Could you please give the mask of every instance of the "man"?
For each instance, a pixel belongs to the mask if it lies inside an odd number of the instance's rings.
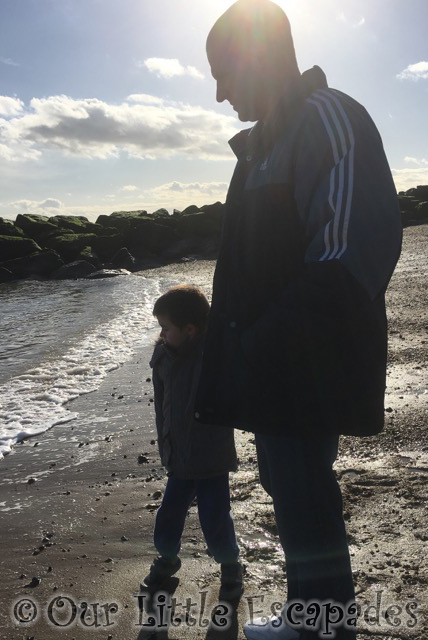
[[[396,193],[379,134],[365,109],[346,94],[329,88],[324,73],[318,66],[302,74],[298,70],[289,23],[283,11],[269,0],[238,0],[217,20],[207,39],[207,54],[217,86],[217,101],[228,100],[242,121],[256,121],[255,127],[239,133],[230,143],[238,159],[228,194],[221,248],[214,277],[212,306],[195,415],[202,423],[220,424],[255,432],[261,483],[273,499],[279,535],[286,557],[288,593],[283,615],[278,619],[249,621],[244,630],[248,639],[308,640],[319,636],[334,621],[337,640],[355,639],[354,588],[342,512],[342,496],[332,468],[337,452],[339,434],[372,435],[382,430],[387,348],[384,294],[401,249],[401,225]]]

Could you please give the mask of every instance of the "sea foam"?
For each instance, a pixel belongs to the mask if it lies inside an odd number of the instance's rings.
[[[153,339],[156,322],[152,315],[153,302],[160,292],[175,282],[135,275],[119,277],[114,284],[79,282],[79,314],[76,318],[83,327],[85,319],[85,305],[92,305],[91,318],[86,318],[91,327],[87,332],[80,328],[71,340],[70,333],[73,327],[69,317],[70,308],[67,308],[67,318],[63,321],[56,319],[57,340],[51,354],[47,345],[41,353],[31,355],[32,347],[43,339],[35,334],[34,323],[28,322],[28,334],[32,336],[26,350],[21,337],[18,341],[20,346],[19,357],[13,352],[10,357],[11,366],[16,368],[18,363],[18,374],[0,383],[0,457],[9,452],[14,444],[30,436],[38,435],[55,425],[73,420],[78,415],[64,406],[68,401],[97,389],[105,376],[130,358],[137,348],[149,344]],[[47,316],[42,294],[35,299],[27,301]],[[43,291],[43,283],[37,283],[37,292]],[[22,371],[22,362],[30,364],[27,370]],[[61,303],[61,297],[55,292],[57,302]],[[97,305],[92,302],[98,294]],[[4,364],[8,365],[8,358],[3,358]],[[99,315],[94,322],[94,312]],[[45,283],[51,288],[53,283]],[[59,288],[62,283],[56,283]]]

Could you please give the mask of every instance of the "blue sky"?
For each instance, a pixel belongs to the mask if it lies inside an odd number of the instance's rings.
[[[232,3],[228,0],[0,0],[0,217],[13,218],[19,213],[87,215],[90,219],[116,210],[178,208],[223,200],[235,162],[226,141],[241,127],[228,103],[216,104],[215,87],[205,55],[205,38],[214,21]],[[428,2],[424,0],[278,0],[291,20],[300,70],[319,64],[324,69],[330,85],[352,95],[367,108],[380,130],[398,190],[428,183],[428,47],[427,42]]]

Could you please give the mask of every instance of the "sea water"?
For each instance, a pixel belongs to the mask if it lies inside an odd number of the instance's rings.
[[[180,277],[173,279],[145,272],[145,275],[137,274],[94,280],[41,281],[25,280],[0,286],[0,459],[17,442],[32,435],[40,434],[56,424],[68,422],[77,416],[64,406],[68,401],[98,388],[103,378],[131,357],[137,349],[152,342],[157,323],[152,314],[154,300],[171,285],[179,283]]]

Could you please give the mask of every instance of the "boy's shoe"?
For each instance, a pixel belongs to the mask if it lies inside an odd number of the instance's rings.
[[[175,560],[170,560],[160,556],[154,560],[150,568],[150,572],[144,579],[141,585],[141,589],[160,589],[167,579],[174,575],[181,567],[181,559],[177,556]]]
[[[221,585],[219,593],[219,599],[221,600],[228,601],[236,599],[243,594],[243,570],[242,565],[238,562],[235,563],[221,564]]]
[[[284,623],[280,617],[270,616],[271,617],[259,618],[247,622],[244,626],[244,633],[247,640],[298,640],[300,636],[299,632],[293,629]]]

